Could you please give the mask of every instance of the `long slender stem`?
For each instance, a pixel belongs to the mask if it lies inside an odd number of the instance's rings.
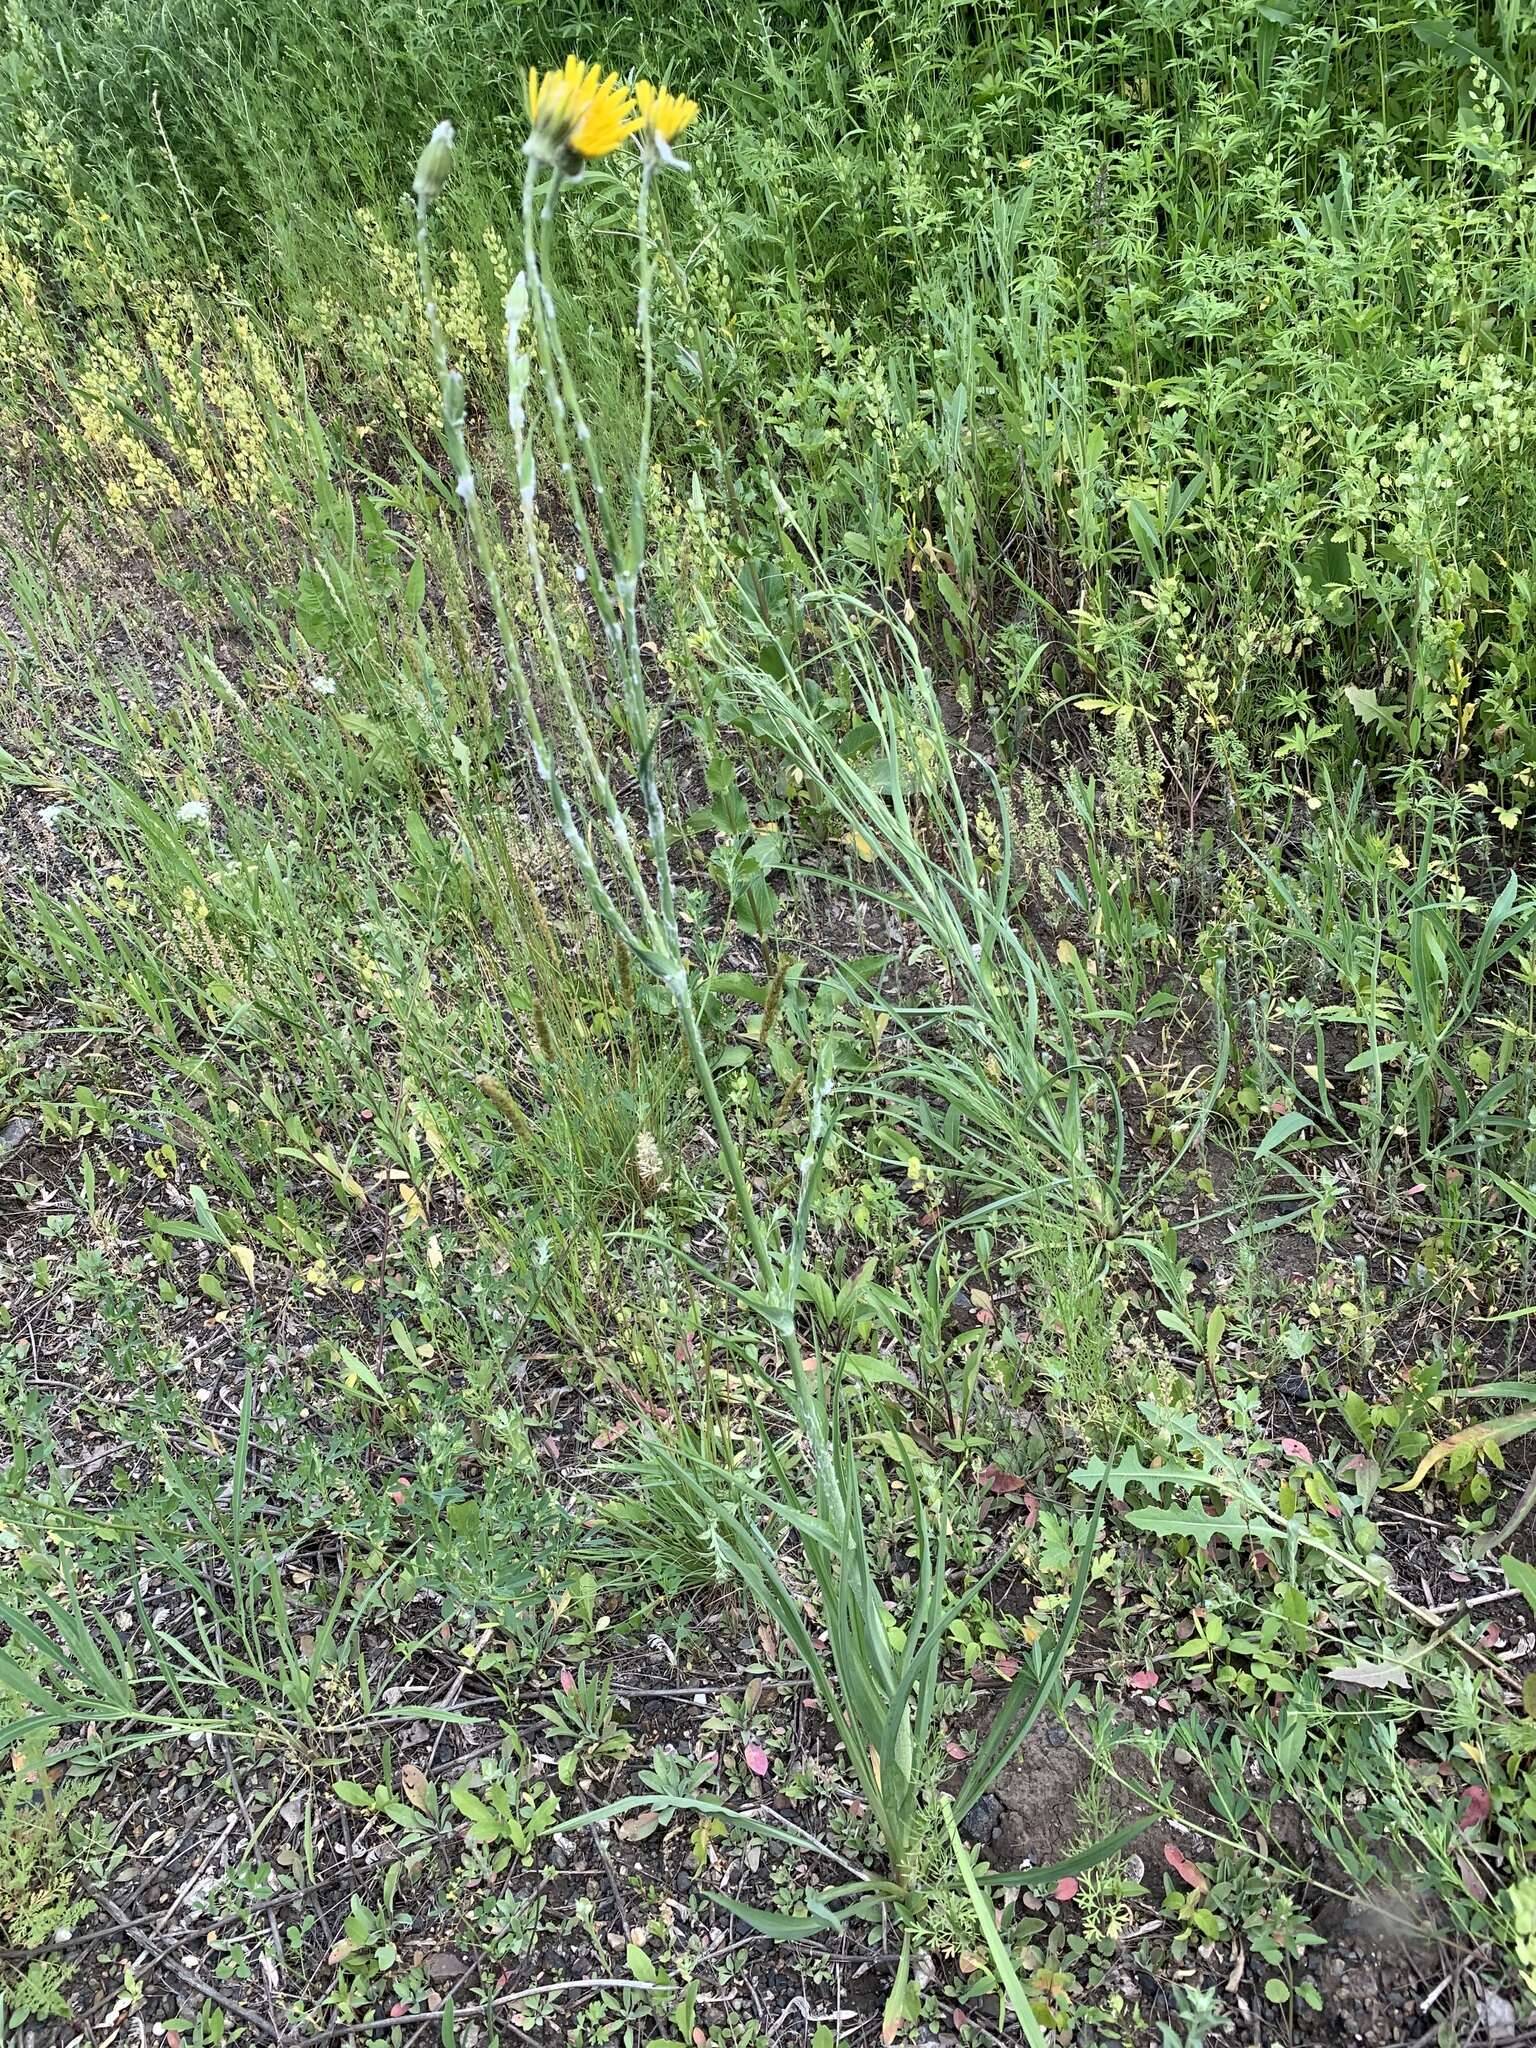
[[[548,285],[551,224],[564,179],[557,169],[550,174],[542,206],[535,207],[537,166],[531,159],[524,181],[522,210],[525,270],[528,275],[541,379],[569,505],[581,544],[588,581],[602,628],[604,656],[618,686],[644,804],[662,925],[675,948],[679,940],[665,816],[655,775],[655,733],[647,704],[638,628],[638,590],[645,531],[645,509],[654,385],[651,308],[654,251],[649,230],[651,164],[643,165],[640,207],[641,285],[639,319],[642,337],[643,377],[641,452],[632,487],[627,540],[617,532],[610,493],[560,331],[557,307]],[[579,447],[605,548],[613,565],[611,587],[608,568],[600,555],[571,456],[570,433]]]
[[[642,360],[642,401],[639,445],[632,486],[627,557],[619,573],[618,591],[624,627],[631,694],[630,720],[657,877],[659,906],[663,922],[675,939],[677,932],[673,886],[664,813],[655,771],[653,735],[641,736],[648,721],[638,623],[639,584],[644,555],[654,397],[653,289],[654,285],[654,245],[650,227],[650,201],[656,161],[648,149],[643,154],[637,210],[639,261],[637,324]]]
[[[644,390],[639,462],[622,546],[613,528],[611,504],[562,343],[555,301],[546,284],[549,224],[563,176],[552,171],[536,222],[537,164],[530,160],[523,193],[525,276],[541,379],[565,492],[583,552],[601,627],[605,660],[619,682],[645,804],[658,893],[653,902],[579,699],[547,587],[535,509],[538,476],[523,404],[529,371],[520,336],[520,287],[508,300],[508,415],[515,445],[523,532],[541,628],[548,643],[554,682],[587,784],[633,900],[638,929],[613,900],[575,815],[554,752],[544,734],[519,649],[465,440],[463,382],[452,368],[432,280],[428,226],[432,193],[417,189],[417,247],[422,293],[443,399],[444,438],[479,565],[487,583],[509,675],[539,773],[591,901],[618,936],[668,992],[716,1138],[759,1283],[758,1310],[792,1369],[790,1401],[819,1473],[830,1454],[823,1403],[811,1387],[795,1323],[795,1300],[807,1201],[820,1139],[819,1120],[802,1171],[801,1198],[788,1257],[775,1249],[758,1211],[703,1037],[694,985],[680,944],[673,904],[666,816],[654,775],[654,732],[645,698],[637,619],[654,395],[654,353],[651,306],[654,260],[650,229],[651,165],[642,172],[639,220],[641,282],[638,312]],[[569,448],[573,428],[616,575],[611,589],[590,525]]]
[[[528,735],[536,771],[549,794],[556,819],[595,907],[615,931],[654,970],[657,966],[653,951],[632,932],[602,878],[572,808],[537,713],[480,500],[464,434],[464,390],[462,377],[452,368],[432,274],[429,231],[430,199],[423,193],[417,193],[416,247],[423,304],[442,394],[444,443],[455,470],[457,494],[462,502],[476,560],[488,588],[507,670]]]
[[[581,545],[591,593],[603,628],[605,651],[610,659],[622,642],[618,612],[575,476],[567,427],[573,427],[611,558],[618,559],[612,536],[608,494],[559,331],[557,308],[547,282],[550,223],[564,180],[558,169],[549,175],[542,206],[535,209],[538,165],[530,158],[524,182],[522,208],[525,271],[528,277],[540,374],[569,506]]]
[[[652,317],[654,278],[654,248],[650,228],[650,198],[655,166],[649,153],[643,156],[637,207],[638,268],[637,329],[641,352],[642,382],[641,422],[637,458],[632,484],[626,568],[638,579],[643,551],[654,397],[654,347]],[[628,616],[633,621],[633,606]]]
[[[669,925],[658,931],[654,911],[634,851],[628,828],[598,754],[566,660],[565,641],[549,598],[536,516],[536,480],[535,460],[520,398],[525,376],[518,368],[519,335],[514,332],[515,312],[511,299],[508,304],[509,418],[517,461],[522,529],[539,615],[565,714],[578,748],[583,767],[603,815],[652,950],[676,953],[676,935]],[[562,412],[555,414],[557,445],[570,497],[579,495],[570,486],[570,465]],[[525,229],[530,225],[536,165],[530,161],[525,177],[524,198]],[[542,288],[536,273],[532,280],[535,302]],[[536,331],[543,331],[535,313]]]
[[[610,617],[606,584],[570,459],[567,426],[573,427],[607,537],[613,539],[608,495],[559,333],[558,313],[545,281],[549,221],[561,179],[553,173],[535,235],[536,167],[530,162],[523,193],[525,253],[545,394],[569,497],[605,630],[619,623]],[[733,1189],[773,1326],[803,1370],[794,1329],[792,1302],[782,1300],[782,1276],[770,1250],[704,1044],[691,984],[679,950],[664,980],[680,1024]],[[644,513],[654,395],[654,347],[650,306],[654,259],[649,230],[650,165],[642,170],[640,209],[641,287],[639,306],[643,385],[640,457],[632,489],[629,530],[617,580],[624,646],[616,650],[628,669],[626,688],[638,681],[639,650],[635,603],[645,528]],[[642,752],[641,769],[647,788],[648,834],[653,848],[665,935],[677,945],[665,819],[651,764],[653,738],[631,717],[631,739]],[[548,634],[554,630],[536,563],[536,588]],[[531,531],[531,503],[524,491],[525,530]],[[531,559],[537,560],[536,537],[530,539]]]
[[[779,1301],[779,1275],[758,1216],[741,1158],[727,1119],[703,1039],[691,990],[684,974],[681,987],[669,988],[734,1192],[763,1290],[772,1307],[771,1321],[780,1336],[793,1334],[793,1321],[791,1305]]]

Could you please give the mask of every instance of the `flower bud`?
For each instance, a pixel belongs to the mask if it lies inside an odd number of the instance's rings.
[[[419,159],[413,182],[413,189],[417,198],[430,203],[438,197],[445,185],[451,172],[455,135],[452,123],[445,120],[437,125]]]

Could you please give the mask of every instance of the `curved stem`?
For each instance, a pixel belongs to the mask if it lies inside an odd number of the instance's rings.
[[[811,1387],[795,1322],[795,1301],[809,1194],[822,1134],[813,1128],[789,1254],[777,1256],[757,1207],[705,1045],[694,987],[679,943],[672,894],[665,811],[656,785],[635,605],[643,550],[654,383],[651,301],[654,257],[650,234],[650,166],[643,172],[640,203],[641,283],[638,314],[644,386],[640,455],[622,553],[612,530],[610,503],[560,339],[556,307],[544,281],[549,223],[562,178],[552,173],[535,233],[536,165],[530,161],[523,192],[525,274],[542,381],[566,493],[592,581],[607,661],[620,683],[647,811],[647,827],[656,869],[658,902],[653,902],[579,700],[547,588],[536,519],[536,470],[523,402],[530,368],[521,341],[520,294],[515,286],[508,303],[508,416],[517,458],[522,523],[540,624],[549,646],[554,678],[589,787],[639,913],[639,930],[624,916],[605,883],[571,805],[554,752],[545,737],[517,639],[465,442],[463,379],[452,368],[432,278],[428,226],[431,199],[418,192],[416,238],[422,295],[443,399],[443,433],[478,564],[487,584],[509,676],[538,772],[592,904],[632,953],[661,981],[671,1000],[726,1170],[759,1284],[758,1309],[792,1368],[791,1404],[820,1472],[830,1455],[823,1402]],[[617,608],[603,571],[571,462],[569,424],[573,423],[616,570]]]
[[[419,193],[416,202],[416,241],[419,282],[441,392],[444,445],[455,471],[457,494],[463,507],[476,561],[488,589],[508,675],[527,731],[537,775],[549,793],[556,819],[595,907],[620,937],[648,964],[654,964],[652,951],[631,929],[603,881],[573,810],[539,720],[480,501],[464,433],[464,390],[462,377],[452,367],[432,274],[429,227],[430,201]]]
[[[612,501],[562,338],[557,308],[548,284],[550,227],[564,180],[558,169],[550,175],[542,206],[534,208],[537,168],[531,160],[525,178],[522,208],[525,268],[529,281],[541,378],[569,505],[601,625],[604,656],[618,686],[646,812],[646,830],[655,869],[661,926],[675,950],[679,942],[665,815],[655,777],[655,731],[646,700],[637,613],[640,558],[644,548],[644,506],[648,475],[653,379],[650,276],[654,257],[648,227],[650,168],[642,169],[641,318],[645,364],[641,455],[632,490],[628,537],[621,543],[612,510]],[[614,567],[611,587],[586,510],[571,455],[570,432],[580,448],[603,539]]]
[[[650,150],[643,153],[637,212],[639,259],[637,323],[642,363],[641,429],[631,494],[627,557],[620,570],[618,588],[632,697],[630,719],[657,878],[660,913],[665,927],[676,939],[677,925],[665,816],[655,772],[654,736],[640,737],[648,722],[638,624],[639,582],[644,553],[654,398],[654,349],[652,315],[654,275],[654,246],[650,228],[650,197],[656,164]]]
[[[622,643],[618,613],[575,476],[567,427],[573,427],[611,557],[619,559],[613,540],[607,486],[598,463],[559,330],[556,304],[546,281],[551,223],[564,178],[559,169],[551,172],[541,208],[534,209],[538,165],[531,159],[524,180],[522,211],[525,268],[529,282],[540,373],[560,465],[593,596],[604,631],[605,649],[610,659]]]
[[[565,715],[575,739],[582,766],[598,802],[650,945],[661,953],[677,956],[676,935],[670,924],[658,926],[626,823],[597,750],[566,659],[564,638],[549,597],[536,516],[536,464],[521,400],[527,374],[519,366],[520,335],[514,331],[515,310],[508,300],[508,411],[518,469],[521,524],[537,607]],[[556,414],[554,425],[570,498],[579,496],[569,485],[569,460],[562,415]],[[531,160],[524,179],[524,223],[530,222],[536,167]],[[536,275],[532,284],[536,295],[542,289]]]

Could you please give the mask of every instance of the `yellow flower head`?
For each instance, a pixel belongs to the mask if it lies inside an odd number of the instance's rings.
[[[525,147],[529,154],[576,175],[591,160],[611,153],[641,126],[631,93],[612,72],[604,76],[599,66],[570,55],[561,69],[542,73],[530,68],[528,94],[532,129]]]
[[[695,119],[699,111],[698,102],[665,88],[658,88],[643,78],[634,86],[634,100],[638,116],[638,126],[642,147],[652,149],[663,162],[680,165],[670,146],[679,134]]]

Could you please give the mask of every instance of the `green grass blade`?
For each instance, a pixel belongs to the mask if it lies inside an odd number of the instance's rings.
[[[964,1885],[978,1919],[987,1948],[1004,1994],[1012,2007],[1029,2048],[1048,2048],[1047,2041],[996,1926],[992,1908],[979,1885],[974,1865],[956,1824],[953,1801],[946,1796],[942,1803],[943,1817]]]

